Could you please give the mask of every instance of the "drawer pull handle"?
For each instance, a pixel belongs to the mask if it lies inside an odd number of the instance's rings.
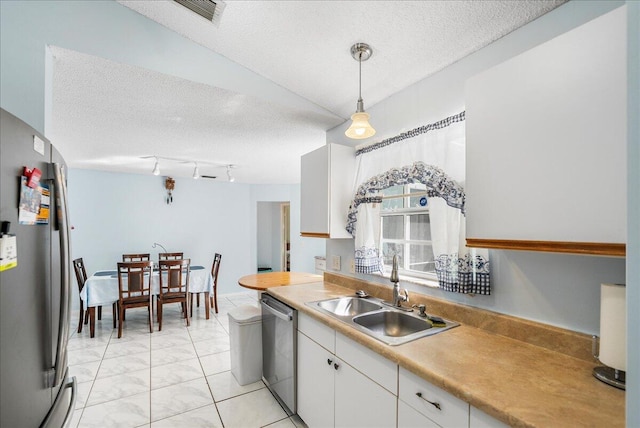
[[[429,399],[424,398],[421,392],[417,392],[416,395],[418,397],[422,399],[435,407],[439,410],[443,410],[441,408],[441,406],[438,402],[434,402],[427,400]]]
[[[330,365],[333,363],[333,360],[329,359],[327,359],[327,364]]]
[[[339,369],[339,364],[335,363],[334,364],[334,369],[337,370]]]

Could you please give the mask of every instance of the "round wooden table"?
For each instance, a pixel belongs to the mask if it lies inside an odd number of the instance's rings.
[[[323,276],[309,273],[289,272],[270,272],[266,273],[254,274],[241,277],[237,282],[243,287],[255,290],[262,291],[268,288],[280,286],[286,286],[323,281]]]

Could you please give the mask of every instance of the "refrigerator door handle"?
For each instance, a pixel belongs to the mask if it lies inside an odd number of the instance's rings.
[[[70,402],[65,415],[61,428],[67,428],[71,421],[72,416],[75,410],[77,398],[77,381],[75,375],[61,388],[54,402],[50,411],[45,419],[40,426],[40,428],[49,428],[49,425],[54,414],[54,409],[56,409],[59,404],[60,400],[64,397],[66,388],[71,388],[71,395]]]
[[[61,276],[60,313],[58,329],[58,335],[53,384],[52,386],[58,385],[64,378],[67,365],[67,348],[69,336],[71,283],[70,278],[70,247],[66,179],[62,164],[58,163],[54,163],[54,182],[56,205],[56,212],[60,234],[60,272]]]

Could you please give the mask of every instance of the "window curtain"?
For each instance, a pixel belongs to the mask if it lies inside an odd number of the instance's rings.
[[[490,295],[488,250],[467,248],[465,244],[465,197],[464,193],[465,171],[465,111],[442,120],[356,150],[357,165],[354,195],[348,214],[347,229],[355,239],[355,264],[357,273],[384,273],[380,241],[380,222],[381,190],[395,185],[411,183],[422,183],[426,185],[431,224],[432,242],[439,285],[445,291]]]

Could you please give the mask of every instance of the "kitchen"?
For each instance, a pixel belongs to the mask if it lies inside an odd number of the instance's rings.
[[[509,251],[497,251],[493,253],[495,290],[492,296],[460,299],[464,303],[588,333],[598,333],[598,287],[601,282],[615,281],[624,282],[625,268],[623,259]],[[164,190],[156,177],[71,169],[69,178],[70,204],[74,214],[74,250],[91,256],[96,270],[113,258],[108,255],[120,250],[122,244],[109,239],[114,230],[130,231],[131,218],[147,220],[150,212],[168,219],[177,216],[190,216],[187,203],[213,185],[186,179],[177,179],[173,206],[167,207],[164,201]],[[441,118],[443,111],[456,112],[464,106],[464,80],[473,75],[614,8],[616,5],[570,2],[554,11],[419,84],[400,93],[388,100],[366,108],[381,133],[394,133],[409,127],[404,120],[420,124]],[[325,251],[323,240],[299,237],[300,199],[298,185],[250,185],[239,183],[221,183],[214,186],[216,197],[203,203],[202,209],[208,213],[216,213],[213,223],[223,225],[212,233],[210,241],[192,246],[194,254],[205,254],[220,245],[222,254],[245,254],[249,248],[249,257],[227,257],[221,272],[221,294],[237,292],[236,279],[254,269],[255,247],[256,201],[291,201],[292,271],[313,272],[313,256],[319,254],[340,255],[344,263],[339,272],[350,276],[347,260],[353,256],[353,250],[346,241],[328,240]],[[2,108],[16,107],[38,127],[43,130],[42,97],[22,88],[28,99],[40,100],[26,107],[9,87],[8,79],[14,82],[23,80],[6,73],[3,60],[2,87]],[[134,188],[141,193],[148,212],[132,212],[125,215],[122,198]],[[151,232],[143,232],[126,245],[145,245],[155,242],[168,242],[169,236]],[[200,227],[185,227],[183,240],[170,242],[171,246],[180,247],[201,232]],[[637,237],[629,227],[627,247],[629,258],[637,260]],[[429,106],[411,95],[415,92],[428,94],[426,98],[439,99],[438,111],[429,111]],[[638,341],[629,340],[630,361],[638,361]],[[637,316],[637,299],[628,298],[629,317]],[[344,129],[340,127],[327,133],[327,140],[335,142]],[[632,284],[638,269],[628,262],[626,274]],[[637,209],[637,196],[629,191],[629,210]],[[2,45],[3,59],[7,48],[6,27],[3,22]],[[630,421],[638,420],[637,409],[627,405]],[[226,212],[219,212],[219,200],[234,207]],[[627,391],[627,401],[635,395],[631,386]],[[629,189],[637,188],[632,182],[628,182]],[[95,227],[94,221],[106,227]],[[203,265],[209,260],[198,260]],[[363,65],[365,76],[368,69]]]

